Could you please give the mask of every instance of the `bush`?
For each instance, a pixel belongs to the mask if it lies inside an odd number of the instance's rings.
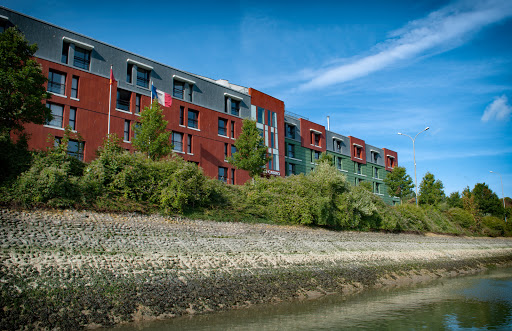
[[[481,221],[482,223],[486,228],[483,229],[483,233],[490,236],[501,236],[505,234],[506,229],[506,225],[503,219],[493,216],[484,216]]]
[[[380,199],[375,196],[363,186],[358,186],[356,187],[351,187],[350,190],[341,196],[340,202],[337,207],[339,212],[338,219],[339,217],[339,224],[342,228],[367,230],[370,229],[376,229],[380,228],[381,218],[377,212],[378,210],[376,203],[376,199]]]
[[[428,223],[424,211],[421,207],[411,204],[406,204],[395,207],[401,216],[399,220],[399,227],[401,230],[412,231],[417,231],[422,232],[427,231],[431,231],[431,228]]]
[[[454,223],[462,227],[463,228],[468,229],[472,227],[476,224],[475,220],[472,214],[469,212],[463,209],[459,208],[450,208],[446,213],[450,220]]]
[[[28,150],[28,136],[23,134],[19,137],[17,141],[13,142],[8,134],[0,134],[0,185],[4,185],[13,181],[22,173],[29,169],[32,159],[32,155]]]

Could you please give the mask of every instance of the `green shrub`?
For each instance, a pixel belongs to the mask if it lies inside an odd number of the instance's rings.
[[[351,187],[349,191],[343,194],[337,207],[339,212],[338,216],[339,224],[342,228],[367,230],[370,229],[376,229],[380,228],[381,218],[377,212],[378,210],[375,199],[380,199],[376,197],[363,186],[358,186],[356,187]]]
[[[501,236],[505,234],[506,229],[506,225],[503,219],[493,216],[484,216],[481,221],[484,226],[483,233],[490,236]]]
[[[396,210],[401,214],[401,218],[399,220],[400,223],[399,228],[406,231],[418,231],[422,232],[427,231],[432,231],[430,226],[428,221],[427,223],[426,216],[424,210],[420,207],[413,204],[404,204],[406,205],[395,206]]]
[[[461,208],[450,208],[446,213],[450,220],[454,223],[462,227],[463,228],[467,229],[472,227],[475,226],[475,220],[472,214],[469,212]]]

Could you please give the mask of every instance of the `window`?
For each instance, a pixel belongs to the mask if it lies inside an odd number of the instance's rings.
[[[187,141],[187,153],[192,154],[192,135],[188,134]]]
[[[277,114],[274,112],[272,112],[272,125],[273,127],[277,127]]]
[[[356,174],[362,175],[362,164],[358,163],[355,164],[356,170]]]
[[[394,159],[394,157],[388,155],[388,164],[390,168],[394,168],[395,164]]]
[[[373,193],[380,194],[380,183],[375,183],[375,192]]]
[[[337,140],[338,139],[333,139],[333,148],[335,152],[340,153],[341,153],[341,148],[342,144],[341,141]]]
[[[316,146],[320,146],[320,134],[314,133],[314,145]]]
[[[131,84],[132,82],[132,78],[133,64],[128,63],[127,66],[127,73],[126,82]]]
[[[54,93],[62,95],[65,95],[65,85],[66,75],[63,73],[58,72],[50,69],[48,79],[48,91]]]
[[[320,156],[321,152],[317,151],[313,151],[312,156],[313,157],[312,161],[313,163],[320,158]]]
[[[264,124],[264,109],[259,107],[258,106],[257,113],[257,122],[263,124]]]
[[[234,136],[235,126],[235,125],[234,121],[231,121],[231,138],[234,138],[235,134]]]
[[[295,139],[295,129],[296,129],[294,125],[286,124],[286,137],[288,138]]]
[[[286,174],[287,176],[292,175],[296,173],[295,170],[296,166],[294,165],[296,164],[288,163],[286,169]]]
[[[270,133],[271,143],[270,148],[275,148],[275,136],[272,132]]]
[[[231,115],[239,116],[240,110],[240,101],[231,99]]]
[[[136,114],[140,114],[140,110],[141,106],[140,104],[141,100],[141,96],[140,94],[136,94],[136,98],[135,111]]]
[[[371,152],[372,160],[375,163],[377,163],[379,155],[377,152],[373,151]]]
[[[362,146],[354,145],[354,156],[355,158],[362,159]]]
[[[78,99],[78,91],[79,77],[75,76],[72,77],[71,95],[72,98]]]
[[[189,108],[188,113],[188,127],[198,129],[198,122],[199,112],[194,110],[190,110]]]
[[[337,169],[339,170],[343,170],[342,158],[341,157],[337,157]]]
[[[287,152],[287,156],[291,158],[295,158],[295,156],[294,145],[292,144],[288,144]]]
[[[189,84],[189,91],[188,89],[189,95],[189,100],[192,104],[193,100],[193,93],[194,85]]]
[[[180,114],[179,125],[184,126],[184,107],[182,106],[180,106]]]
[[[84,155],[85,142],[81,142],[72,140],[69,140],[68,145],[68,149],[67,154],[78,159],[78,160],[83,161]]]
[[[82,69],[89,70],[90,62],[90,50],[87,50],[82,48],[75,45],[74,60],[73,66],[74,64],[74,66]]]
[[[63,106],[51,103],[47,103],[46,106],[51,109],[52,119],[52,120],[46,123],[46,125],[56,127],[62,128],[63,126]]]
[[[271,113],[273,113],[269,110],[267,110],[267,123],[265,123],[269,126],[271,126]]]
[[[174,81],[173,96],[180,99],[183,99],[184,87],[184,82],[183,82],[175,80]]]
[[[137,132],[140,128],[140,123],[136,123],[138,122],[134,123],[134,127],[133,129],[134,135],[133,133],[134,139],[135,139],[137,135]]]
[[[61,62],[67,64],[68,64],[68,57],[70,44],[66,42],[63,42],[63,46],[61,58]]]
[[[231,184],[234,185],[235,183],[235,170],[233,167],[231,170]]]
[[[148,88],[149,88],[150,72],[151,71],[138,67],[137,68],[137,81],[136,85],[141,87]]]
[[[220,118],[218,120],[218,134],[223,136],[227,136],[227,120]]]
[[[129,142],[130,140],[130,122],[129,120],[125,120],[124,123],[124,141]]]
[[[231,145],[231,156],[237,152],[236,146],[235,145]]]
[[[69,122],[69,126],[70,126],[72,130],[76,130],[76,108],[74,107],[70,107]]]
[[[225,167],[218,167],[218,179],[221,181],[226,182],[227,180],[227,168]]]
[[[174,151],[183,152],[183,135],[182,133],[174,132],[172,134],[172,139],[173,149]]]
[[[126,111],[130,111],[130,106],[131,92],[129,91],[118,89],[117,91],[117,95],[116,108],[120,110]]]
[[[377,178],[378,180],[379,176],[379,172],[377,167],[374,167],[374,178]]]
[[[224,143],[224,160],[227,160],[228,158],[228,143]]]

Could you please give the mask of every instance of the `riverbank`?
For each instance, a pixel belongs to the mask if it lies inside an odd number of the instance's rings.
[[[477,238],[399,234],[340,232],[294,226],[197,221],[159,216],[144,216],[133,214],[105,214],[83,211],[19,211],[4,209],[0,211],[0,275],[3,308],[0,312],[0,329],[19,329],[23,326],[74,329],[82,327],[110,326],[118,323],[237,308],[260,303],[276,302],[294,299],[308,299],[335,292],[349,294],[371,287],[397,286],[442,277],[474,272],[490,266],[509,264],[512,260],[512,240],[503,238]]]

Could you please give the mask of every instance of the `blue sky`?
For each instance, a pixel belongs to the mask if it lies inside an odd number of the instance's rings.
[[[431,129],[420,134],[416,141],[418,184],[428,170],[443,182],[447,194],[484,181],[502,198],[500,178],[489,170],[502,173],[505,196],[512,197],[512,0],[466,1],[294,1],[154,1],[145,6],[141,1],[44,1],[4,0],[2,5],[189,72],[217,79],[227,79],[233,83],[257,89],[283,100],[287,110],[304,116],[315,122],[326,125],[326,116],[331,117],[331,130],[363,139],[370,144],[398,151],[400,164],[414,177],[412,140],[396,133],[401,132],[414,136],[428,125]]]

